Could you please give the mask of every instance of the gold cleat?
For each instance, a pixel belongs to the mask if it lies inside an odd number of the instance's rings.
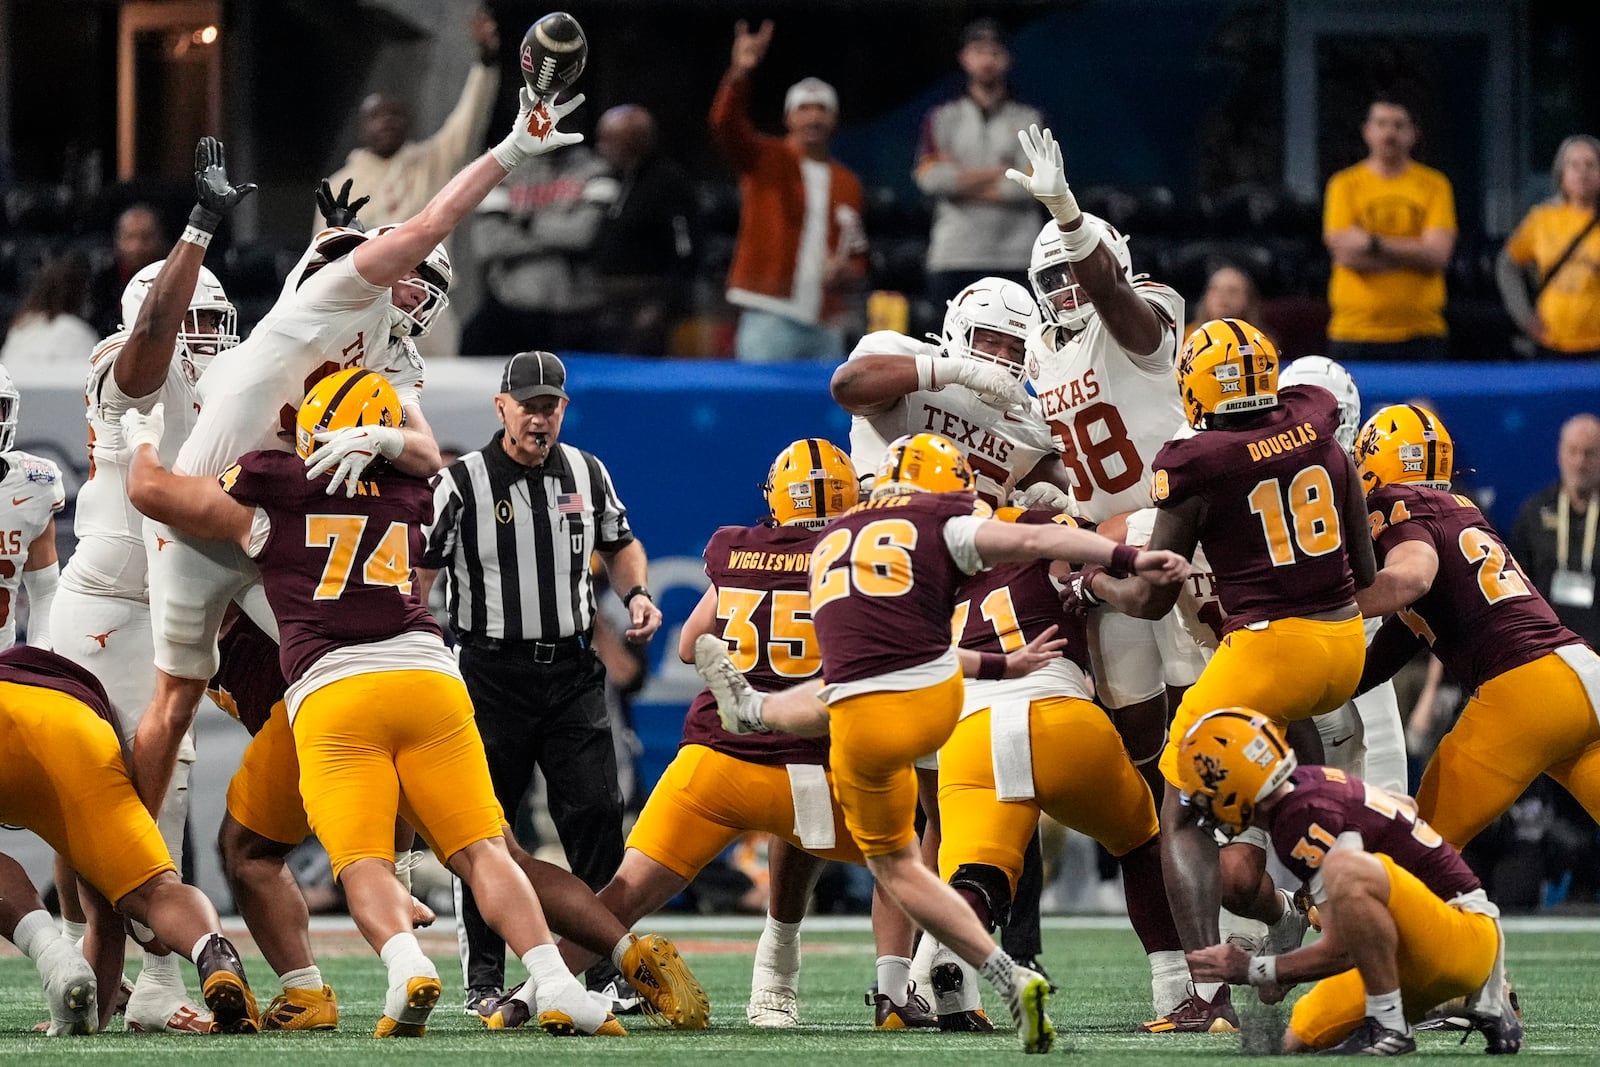
[[[700,1030],[709,1026],[709,999],[702,986],[692,973],[671,941],[663,935],[650,934],[635,938],[623,957],[622,973],[641,995],[642,1004],[653,1023],[665,1023],[678,1030]]]
[[[319,990],[286,987],[282,993],[275,997],[261,1017],[263,1031],[331,1031],[337,1029],[339,1015],[336,995],[330,986],[325,985]]]
[[[397,1020],[385,1014],[380,1019],[373,1035],[375,1039],[396,1038],[420,1038],[426,1034],[426,1020],[442,994],[442,984],[436,976],[416,976],[407,981],[407,1005],[403,1013],[404,1019]]]

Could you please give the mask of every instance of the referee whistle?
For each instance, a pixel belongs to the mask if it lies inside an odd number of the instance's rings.
[[[533,434],[536,445],[542,450],[548,448],[548,434],[543,432]]]

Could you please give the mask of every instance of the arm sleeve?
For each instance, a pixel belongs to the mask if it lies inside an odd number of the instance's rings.
[[[768,139],[755,128],[749,117],[750,78],[737,76],[730,71],[724,75],[713,101],[709,117],[712,139],[733,169],[741,173],[754,169],[764,141]]]
[[[424,149],[437,168],[444,170],[458,170],[484,139],[500,77],[498,67],[475,63],[466,78],[460,98],[439,129],[423,143]]]
[[[347,254],[336,261],[317,271],[296,290],[296,304],[305,312],[340,312],[360,309],[371,305],[378,297],[388,297],[391,287],[375,285],[363,278],[356,269],[353,255]]]
[[[608,471],[598,459],[585,456],[590,465],[591,481],[597,494],[594,509],[596,520],[596,547],[602,551],[613,552],[624,547],[635,539],[627,518],[627,511],[617,494]]]
[[[265,547],[271,532],[271,523],[267,510],[258,506],[253,512],[251,524],[249,541],[245,549],[247,556],[253,559],[258,558]]]
[[[434,493],[434,520],[425,530],[425,551],[418,564],[422,569],[437,570],[445,568],[452,558],[458,543],[462,501],[454,475],[457,468],[453,465],[440,474]]]
[[[1455,232],[1458,228],[1452,185],[1447,178],[1440,174],[1438,181],[1438,187],[1435,192],[1429,199],[1423,226],[1423,231],[1440,229]]]
[[[1342,174],[1335,174],[1328,182],[1325,188],[1323,235],[1344,229],[1356,223],[1356,214],[1351,197],[1347,191],[1348,183]]]
[[[971,515],[960,515],[947,520],[943,526],[942,531],[946,547],[956,565],[964,574],[973,575],[986,568],[975,542],[976,533],[980,525],[987,520]]]

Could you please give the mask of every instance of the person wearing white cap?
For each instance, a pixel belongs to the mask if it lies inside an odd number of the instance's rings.
[[[845,299],[864,279],[866,241],[861,219],[863,189],[857,176],[831,156],[829,148],[838,117],[838,98],[833,86],[812,76],[791,85],[785,97],[785,137],[759,133],[749,118],[750,75],[764,57],[774,32],[770,19],[753,32],[743,20],[736,27],[731,60],[711,107],[710,122],[713,139],[739,177],[742,200],[740,225],[728,282],[727,300],[742,310],[734,348],[737,358],[754,363],[806,359],[838,361],[844,356],[842,338],[835,325],[845,308]]]

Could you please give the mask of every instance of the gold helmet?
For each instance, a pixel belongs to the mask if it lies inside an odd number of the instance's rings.
[[[775,522],[780,525],[818,526],[855,505],[859,498],[859,487],[854,468],[847,454],[837,446],[824,439],[810,438],[794,441],[778,454],[769,471],[767,481],[761,486]]]
[[[1190,728],[1181,740],[1178,753],[1179,786],[1206,821],[1233,836],[1250,825],[1258,803],[1282,785],[1297,766],[1296,757],[1277,728],[1268,718],[1243,707],[1229,707],[1206,714]]]
[[[1450,488],[1453,471],[1453,440],[1443,424],[1431,411],[1414,404],[1401,404],[1382,408],[1361,427],[1354,448],[1356,463],[1366,492],[1390,484],[1412,484],[1443,490]]]
[[[873,491],[873,497],[898,495],[916,492],[930,492],[934,493],[972,490],[974,480],[970,468],[963,454],[950,440],[937,434],[923,432],[898,438],[890,443],[877,471]]]
[[[1182,404],[1189,423],[1194,429],[1203,429],[1210,415],[1243,412],[1272,407],[1277,403],[1279,355],[1276,345],[1255,327],[1240,318],[1209,320],[1190,333],[1179,355],[1176,376]]]
[[[381,426],[398,427],[402,420],[401,402],[393,386],[383,376],[364,368],[357,367],[339,371],[318,381],[305,396],[297,414],[296,451],[304,459],[316,448],[315,436],[318,432],[364,426]]]

